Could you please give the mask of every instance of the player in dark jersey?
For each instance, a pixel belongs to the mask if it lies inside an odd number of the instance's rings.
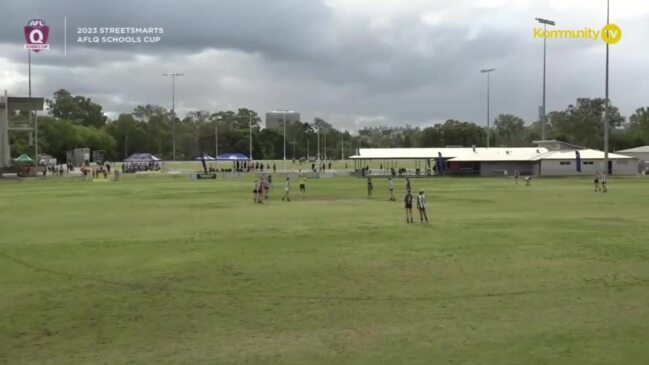
[[[600,177],[599,173],[595,173],[597,174],[594,177],[594,181],[593,179],[594,185],[594,190],[595,192],[599,192],[601,190],[600,185]]]
[[[300,178],[299,189],[302,195],[302,197],[304,197],[306,190],[306,179],[304,175],[301,175]]]
[[[410,190],[407,190],[407,192],[404,198],[406,217],[407,223],[413,223],[412,212],[413,195],[412,194]]]
[[[515,169],[514,176],[516,185],[518,185],[519,181],[520,173],[518,169]]]
[[[371,179],[372,178],[368,176],[367,181],[367,185],[368,197],[371,197],[372,195],[373,188],[373,184]]]
[[[259,188],[259,184],[257,179],[256,179],[253,184],[253,202],[256,203],[258,202],[258,196],[257,196]]]

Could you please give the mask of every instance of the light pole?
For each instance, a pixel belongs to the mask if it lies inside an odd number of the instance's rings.
[[[286,172],[286,114],[289,113],[294,113],[293,111],[289,110],[281,110],[276,112],[282,112],[283,114],[283,158],[284,172]]]
[[[28,116],[29,118],[29,123],[30,127],[34,118],[34,165],[37,166],[39,161],[38,154],[38,127],[36,119],[34,117],[33,111],[30,111]],[[31,70],[31,56],[32,50],[28,49],[28,95],[30,99],[32,95]]]
[[[249,112],[249,160],[251,161],[253,160],[252,147],[252,112]]]
[[[546,122],[547,118],[546,109],[546,42],[547,38],[544,36],[543,59],[543,79],[542,94],[541,127],[541,139],[544,140],[546,139]],[[554,26],[556,22],[541,18],[535,18],[538,22],[544,24],[544,35],[548,25]]]
[[[317,131],[317,170],[319,173],[320,169],[320,128],[318,124],[315,123],[317,123],[317,118],[315,122],[314,120],[314,124],[316,124]]]
[[[327,132],[326,127],[323,134],[323,145],[324,143],[323,150],[324,160],[326,164],[327,159],[326,150],[327,147],[326,142],[326,136]]]
[[[176,159],[176,135],[175,100],[175,78],[185,75],[181,73],[164,73],[161,75],[171,77],[172,85],[172,143],[173,153],[172,151],[173,161],[177,160]]]
[[[610,43],[606,42],[606,55],[605,88],[605,93],[604,122],[604,165],[605,172],[604,176],[608,176],[609,172],[609,105],[609,44]],[[610,9],[610,2],[611,1],[607,0],[607,26],[610,21],[609,17]],[[608,38],[608,30],[607,32],[607,40]]]
[[[218,115],[219,116],[216,116],[214,124],[215,132],[215,156],[213,157],[217,158],[218,156],[218,121],[222,120],[222,116]]]
[[[482,73],[486,73],[487,75],[487,148],[491,147],[490,146],[490,73],[496,70],[495,68],[491,68],[487,69],[483,69],[479,71]]]

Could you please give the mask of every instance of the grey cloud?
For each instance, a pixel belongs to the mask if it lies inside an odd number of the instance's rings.
[[[319,115],[349,129],[368,122],[422,125],[449,118],[463,119],[485,124],[486,79],[478,71],[485,66],[499,68],[492,76],[492,118],[503,112],[518,114],[530,122],[535,119],[541,98],[541,41],[532,39],[533,16],[542,15],[547,7],[544,2],[532,2],[527,6],[494,9],[472,8],[468,0],[464,17],[445,18],[438,24],[424,26],[415,12],[393,18],[390,27],[374,29],[368,16],[341,22],[334,10],[321,1],[282,0],[172,1],[144,1],[119,2],[77,1],[46,2],[33,0],[12,3],[8,12],[0,15],[0,56],[25,71],[22,27],[29,17],[44,17],[54,30],[51,37],[54,49],[35,56],[34,89],[47,96],[60,87],[91,97],[104,105],[108,112],[128,111],[140,103],[170,104],[168,81],[159,74],[165,71],[180,71],[186,73],[177,86],[178,108],[181,113],[194,109],[219,109],[249,106],[262,113],[268,109],[289,108],[300,110],[306,121]],[[582,96],[598,97],[603,94],[603,48],[601,42],[561,41],[548,43],[548,109],[562,109]],[[612,48],[612,98],[627,115],[647,101],[642,99],[649,91],[642,81],[648,78],[646,46],[640,34],[649,34],[649,25],[641,19],[631,19],[624,25],[626,40]],[[164,43],[155,46],[89,47],[70,46],[67,57],[60,52],[62,19],[67,14],[69,30],[79,26],[161,26],[165,28]],[[579,18],[573,14],[547,14],[551,18]],[[11,87],[21,90],[24,86],[11,83]]]

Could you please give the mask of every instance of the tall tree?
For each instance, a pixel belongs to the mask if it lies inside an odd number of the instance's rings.
[[[575,105],[570,105],[565,111],[559,112],[553,112],[549,114],[551,127],[554,132],[553,138],[564,140],[571,143],[592,148],[603,149],[603,135],[604,131],[603,126],[604,99],[599,98],[595,99],[584,98],[580,98]],[[611,130],[620,126],[625,121],[616,107],[610,105],[608,119]]]
[[[102,111],[102,106],[96,103],[92,102],[90,98],[86,98],[82,96],[74,96],[64,88],[54,92],[53,99],[46,100],[49,114],[57,118],[64,119],[76,122],[86,126],[93,126],[99,128],[105,125],[107,118]]]
[[[629,128],[630,132],[633,136],[634,144],[639,145],[649,144],[649,107],[643,107],[638,109],[629,119]]]
[[[494,123],[497,144],[500,145],[510,147],[522,146],[524,143],[524,136],[525,130],[524,121],[519,117],[509,114],[500,114],[496,119]]]

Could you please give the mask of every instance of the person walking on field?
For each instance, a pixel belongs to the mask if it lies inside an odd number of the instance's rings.
[[[410,179],[408,178],[406,178],[406,190],[409,191],[411,190],[411,186]]]
[[[531,176],[527,176],[524,178],[525,184],[526,188],[527,187],[531,186],[532,177]]]
[[[419,192],[419,194],[417,204],[420,216],[420,220],[422,224],[423,223],[425,218],[426,223],[428,223],[428,220],[426,212],[426,199],[423,190]]]
[[[607,174],[602,174],[601,181],[601,192],[606,193],[607,193]]]
[[[255,178],[253,185],[253,203],[257,203],[258,202],[258,198],[257,196],[259,188],[258,180],[256,179]]]
[[[515,169],[514,175],[515,179],[515,182],[517,186],[519,182],[520,173],[518,169]]]
[[[306,179],[304,175],[303,174],[300,176],[300,180],[299,187],[302,197],[304,197],[306,189]]]
[[[407,192],[404,198],[406,217],[407,223],[413,223],[412,206],[413,200],[413,196],[410,190],[407,190]]]
[[[373,188],[373,184],[371,179],[372,178],[368,176],[367,181],[368,198],[369,197],[373,196],[372,195]]]
[[[389,184],[389,190],[390,196],[389,200],[391,201],[395,201],[394,191],[395,187],[395,185],[392,179],[390,178],[388,178]]]
[[[593,179],[594,185],[594,191],[597,192],[601,191],[600,184],[600,177],[599,173],[596,173],[595,177],[594,175],[594,181]]]
[[[262,177],[259,181],[258,185],[257,194],[257,202],[259,203],[263,203],[264,197],[263,179]]]
[[[285,190],[283,198],[282,196],[282,201],[287,200],[285,201],[290,201],[289,195],[290,187],[290,180],[288,176],[286,179],[285,186],[284,190]]]
[[[270,187],[269,183],[270,175],[268,177],[264,177],[263,181],[264,199],[264,200],[268,200],[269,196],[268,195],[269,187]]]

